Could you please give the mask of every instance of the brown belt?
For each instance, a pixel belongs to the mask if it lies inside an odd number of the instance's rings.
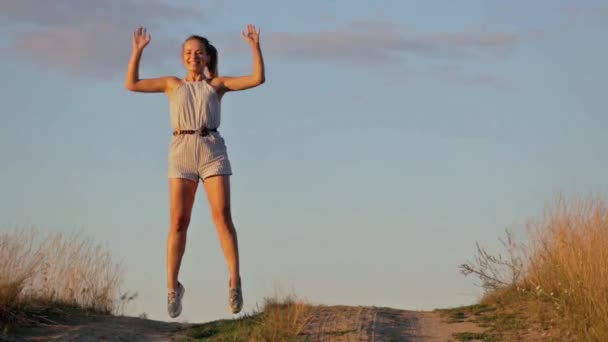
[[[209,132],[216,132],[217,130],[218,129],[202,128],[204,129],[192,130],[175,130],[173,133],[174,136],[184,134],[198,134],[202,136],[205,136],[209,134]]]

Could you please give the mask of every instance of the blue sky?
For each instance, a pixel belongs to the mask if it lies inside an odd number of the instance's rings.
[[[195,1],[99,1],[94,3],[66,0],[51,2],[7,0],[0,2],[0,71],[6,85],[0,93],[0,158],[0,229],[33,225],[44,231],[81,232],[108,246],[126,268],[124,289],[140,293],[127,312],[167,320],[164,258],[168,215],[167,151],[171,140],[167,100],[163,94],[141,94],[125,91],[123,84],[133,28],[146,25],[153,36],[141,63],[141,76],[184,75],[179,58],[181,40],[193,33],[205,35],[220,49],[220,74],[237,75],[251,70],[251,58],[239,32],[250,22],[260,27],[268,81],[262,87],[224,97],[221,131],[226,140],[233,167],[233,215],[239,233],[246,312],[266,296],[291,291],[315,303],[388,306],[407,309],[430,309],[472,303],[482,294],[474,279],[460,275],[458,265],[474,257],[476,241],[494,251],[506,227],[521,233],[526,219],[538,216],[558,192],[571,196],[606,193],[606,103],[608,6],[600,1],[534,1],[433,1],[309,1],[305,2]],[[188,290],[182,320],[203,321],[226,317],[228,274],[200,187],[192,219],[181,277]]]

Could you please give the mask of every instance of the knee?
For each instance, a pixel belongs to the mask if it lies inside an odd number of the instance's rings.
[[[184,216],[180,217],[179,217],[172,219],[171,224],[171,231],[179,233],[186,232],[188,228],[190,220],[188,217]]]
[[[231,211],[230,207],[225,207],[221,208],[215,209],[212,212],[213,219],[218,228],[228,228],[232,227],[232,222]]]

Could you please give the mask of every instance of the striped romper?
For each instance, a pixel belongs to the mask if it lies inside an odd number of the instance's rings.
[[[207,81],[185,81],[173,91],[173,95],[170,98],[170,119],[173,130],[200,130],[204,128],[214,130],[205,135],[197,134],[182,134],[174,135],[170,145],[168,157],[168,178],[186,178],[194,181],[203,180],[208,177],[218,175],[232,175],[231,165],[227,153],[227,149],[223,138],[217,130],[220,124],[221,114],[221,107],[219,98],[215,90]]]

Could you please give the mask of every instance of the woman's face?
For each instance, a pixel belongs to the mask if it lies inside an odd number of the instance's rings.
[[[184,43],[183,47],[182,56],[182,61],[185,67],[188,71],[192,71],[202,73],[204,72],[207,61],[207,57],[204,44],[196,39],[190,39]]]

